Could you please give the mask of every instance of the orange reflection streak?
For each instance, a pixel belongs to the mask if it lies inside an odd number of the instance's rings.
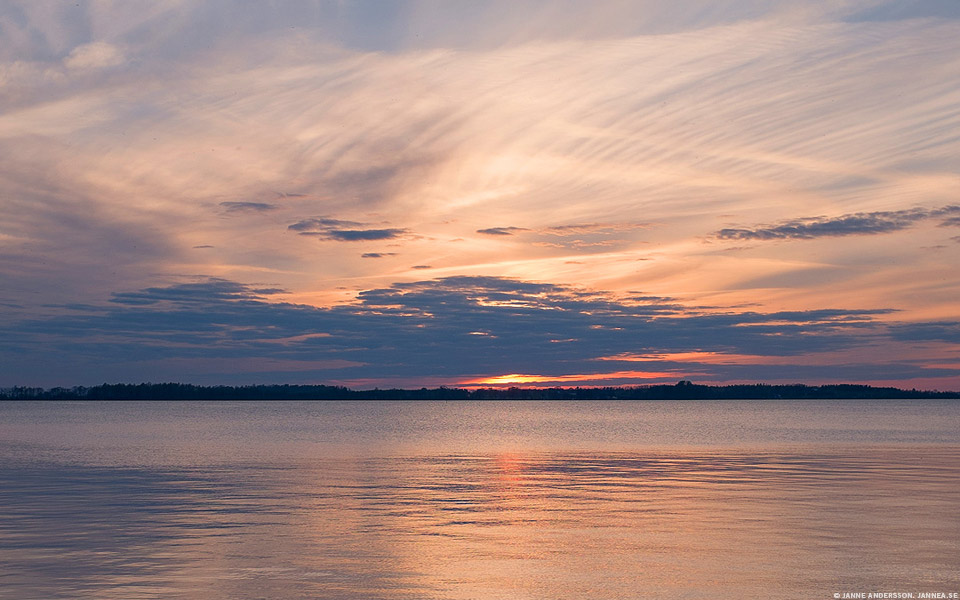
[[[620,371],[604,373],[558,375],[554,376],[527,374],[509,374],[460,382],[460,385],[488,385],[534,383],[553,383],[584,382],[598,380],[623,379],[651,379],[675,377],[677,373],[667,372],[632,371]]]
[[[502,453],[494,456],[494,464],[496,468],[495,477],[500,488],[506,489],[516,487],[521,480],[526,466],[522,455],[515,453]]]

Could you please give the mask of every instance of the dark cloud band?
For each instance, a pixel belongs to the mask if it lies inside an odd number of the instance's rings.
[[[385,240],[398,238],[408,233],[408,229],[398,228],[364,228],[364,223],[328,218],[314,218],[302,220],[288,226],[288,230],[296,231],[301,235],[314,236],[326,240],[350,242],[355,241],[366,241]]]
[[[274,210],[278,208],[278,206],[274,204],[253,202],[221,202],[219,205],[225,209],[228,213],[239,212],[262,212]]]
[[[769,379],[801,369],[804,358],[816,353],[849,349],[885,340],[955,342],[960,324],[949,322],[918,324],[888,323],[892,311],[830,309],[761,313],[685,307],[670,299],[636,293],[623,297],[564,286],[500,278],[461,276],[393,285],[360,293],[355,302],[324,308],[276,302],[270,298],[284,290],[256,287],[218,278],[113,294],[111,306],[72,307],[59,316],[8,323],[0,329],[0,356],[6,364],[28,373],[46,364],[25,350],[43,341],[42,356],[53,357],[67,370],[75,367],[79,385],[94,380],[183,379],[183,362],[194,358],[255,361],[276,366],[262,376],[264,381],[293,381],[280,365],[285,361],[297,362],[296,377],[334,379],[446,378],[452,382],[505,373],[537,373],[550,375],[597,370],[601,362],[617,372],[624,367],[601,357],[708,352],[781,358],[775,364],[689,364],[651,360],[649,369],[694,372],[720,381],[727,377]],[[937,376],[929,367],[918,364],[898,370],[898,377]],[[876,364],[865,371],[844,367],[845,379],[876,378]],[[246,370],[209,375],[217,383],[235,382],[247,376]],[[146,368],[164,361],[180,361],[166,373]],[[303,367],[304,361],[316,361],[316,373]]]
[[[946,217],[940,224],[952,226],[958,217],[948,216],[960,211],[960,207],[948,206],[937,209],[917,209],[848,214],[833,218],[816,217],[793,220],[773,225],[767,225],[751,228],[725,228],[717,232],[716,236],[721,239],[736,240],[814,239],[824,237],[835,237],[857,235],[871,235],[887,233],[908,229],[921,221]]]
[[[523,231],[527,231],[527,229],[513,226],[507,227],[495,227],[483,229],[479,229],[475,232],[485,235],[500,236],[505,236],[512,235],[516,232]]]

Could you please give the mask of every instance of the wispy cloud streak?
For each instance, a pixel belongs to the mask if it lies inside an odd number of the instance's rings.
[[[230,213],[243,212],[262,212],[276,210],[278,207],[274,204],[254,202],[238,201],[229,201],[227,202],[221,202],[220,206]]]
[[[747,240],[800,239],[813,239],[823,237],[836,237],[854,235],[873,235],[893,232],[909,228],[922,221],[960,212],[960,207],[949,206],[932,210],[920,209],[913,209],[897,211],[882,211],[844,215],[832,218],[819,217],[791,220],[780,224],[760,226],[753,228],[725,228],[715,234],[721,239]],[[941,225],[950,225],[960,217],[950,217],[941,221]]]
[[[362,229],[363,223],[325,218],[314,218],[300,221],[288,226],[289,230],[296,231],[301,235],[314,236],[324,240],[345,241],[362,241],[385,240],[398,238],[408,233],[407,229],[394,228],[378,229]]]

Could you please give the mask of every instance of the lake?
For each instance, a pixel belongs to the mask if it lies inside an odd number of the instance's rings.
[[[649,598],[826,599],[853,593],[958,593],[960,584],[960,400],[497,402],[8,402],[0,404],[0,599],[195,599],[620,599]]]

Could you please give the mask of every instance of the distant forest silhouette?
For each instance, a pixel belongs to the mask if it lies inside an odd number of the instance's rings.
[[[304,385],[200,386],[180,383],[106,384],[90,387],[57,388],[14,387],[0,390],[0,399],[11,400],[686,400],[711,399],[960,399],[960,392],[947,392],[847,384],[811,386],[802,384],[784,385],[755,384],[715,386],[694,384],[688,381],[681,381],[676,384],[633,387],[519,388],[486,388],[472,389],[443,387],[435,388],[354,390],[343,386]]]

